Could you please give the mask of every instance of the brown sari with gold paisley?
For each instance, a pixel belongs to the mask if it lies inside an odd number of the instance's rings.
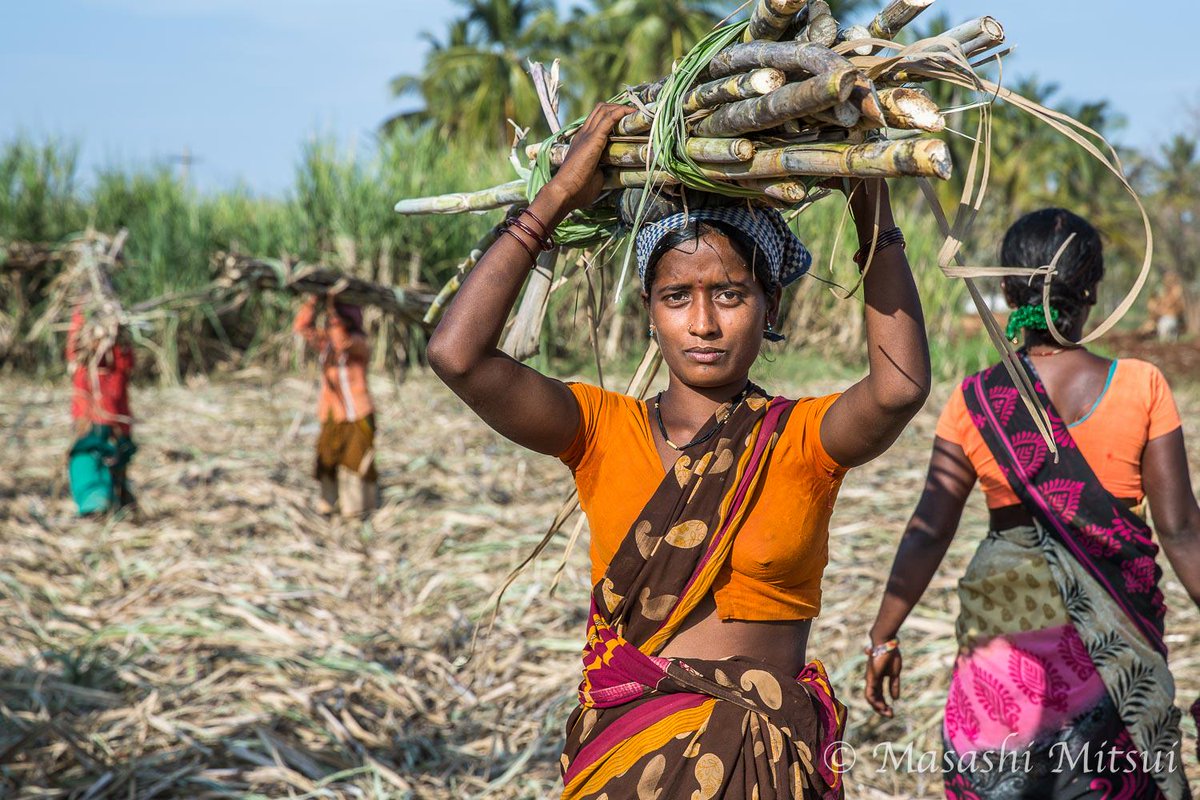
[[[730,554],[735,534],[752,508],[751,499],[794,403],[754,388],[731,412],[716,436],[685,451],[674,470],[669,471],[623,541],[604,576],[593,589],[578,706],[569,719],[563,760],[564,798],[663,800],[670,798],[709,799],[842,798],[843,790],[837,744],[845,724],[845,709],[834,696],[822,664],[813,661],[796,677],[748,657],[712,660],[665,658],[658,655],[710,589]]]

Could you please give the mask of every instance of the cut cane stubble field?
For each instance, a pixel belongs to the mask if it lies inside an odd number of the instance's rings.
[[[63,457],[69,442],[68,388],[6,378],[0,384],[0,434],[6,466],[0,484],[0,797],[466,797],[537,798],[555,796],[562,725],[574,701],[588,590],[586,531],[567,561],[554,595],[549,595],[573,522],[508,592],[490,636],[481,635],[469,660],[475,623],[487,623],[494,591],[541,537],[571,485],[567,470],[553,459],[528,454],[493,434],[435,380],[419,374],[400,386],[376,380],[383,507],[369,525],[327,521],[313,514],[311,388],[304,378],[245,371],[230,379],[165,389],[134,387],[140,448],[133,473],[142,508],[138,520],[105,522],[75,519],[63,478]],[[850,712],[847,741],[859,751],[847,797],[941,797],[940,775],[882,766],[878,743],[913,744],[913,768],[922,751],[940,755],[941,708],[954,651],[955,584],[985,527],[982,497],[973,496],[951,553],[904,633],[904,692],[895,721],[877,719],[860,699],[863,642],[904,524],[919,494],[937,413],[951,386],[943,385],[889,453],[848,475],[833,519],[822,612],[814,627],[809,656],[822,659]],[[1200,694],[1200,618],[1161,557],[1167,574],[1168,638],[1181,703]],[[1200,390],[1169,370],[1191,445],[1192,473],[1200,472]],[[793,396],[834,391],[844,384],[775,380],[767,388]],[[1195,778],[1194,731],[1185,720],[1185,762]]]

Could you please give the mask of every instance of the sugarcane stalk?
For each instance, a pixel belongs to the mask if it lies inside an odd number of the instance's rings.
[[[748,139],[738,137],[732,138],[713,138],[693,137],[686,140],[684,144],[686,153],[694,160],[701,163],[737,163],[752,160],[757,148],[755,143]]]
[[[941,132],[945,127],[945,120],[935,102],[925,90],[913,87],[888,87],[878,91],[878,97],[882,107],[885,124],[891,128],[922,130],[932,132]]]
[[[1002,26],[998,34],[992,30],[986,30],[975,38],[963,44],[963,51],[966,56],[972,57],[1001,44],[1005,41]]]
[[[704,109],[766,95],[781,88],[786,83],[786,77],[783,72],[777,69],[767,67],[754,70],[731,77],[714,80],[700,85],[693,89],[685,96],[682,106],[684,114],[691,114]]]
[[[839,28],[837,21],[832,15],[828,2],[824,0],[811,0],[808,9],[808,22],[795,37],[796,41],[815,44],[827,48],[832,46],[836,41]]]
[[[535,267],[526,283],[523,297],[500,349],[516,360],[522,361],[538,353],[543,322],[548,309],[548,300],[553,284],[553,277],[558,262],[559,248],[539,253]]]
[[[836,39],[836,44],[851,43],[870,38],[870,32],[865,26],[859,25],[853,25],[846,28],[839,29]],[[866,56],[872,53],[874,48],[868,43],[854,46],[848,51],[853,54]]]
[[[757,146],[751,140],[743,138],[720,138],[714,139],[693,137],[683,141],[686,154],[697,162],[712,163],[736,163],[751,160]],[[602,166],[628,167],[645,166],[650,158],[650,142],[623,142],[615,141],[609,143],[602,154],[600,162]],[[556,167],[564,163],[569,152],[570,144],[560,143],[551,147],[550,163]],[[541,144],[527,146],[526,152],[531,160],[537,157]]]
[[[1004,29],[1001,23],[993,17],[983,16],[969,21],[948,30],[935,38],[947,38],[958,42],[965,55],[970,56],[1004,42]],[[946,49],[945,45],[934,40],[927,48],[928,53]]]
[[[864,75],[859,73],[853,89],[848,100],[860,114],[862,123],[869,123],[878,127],[885,124],[883,110],[874,83]]]
[[[786,73],[803,72],[813,75],[821,75],[835,70],[852,66],[847,59],[819,45],[794,41],[780,42],[768,42],[757,41],[729,46],[718,53],[708,64],[707,73],[712,79],[744,72],[757,68],[772,67]]]
[[[998,41],[1002,41],[1004,34],[1003,26],[995,18],[988,16],[982,16],[954,27],[944,32],[941,36],[951,38],[963,44],[973,40],[983,35],[994,37]]]
[[[935,177],[947,180],[952,172],[948,145],[940,140],[917,139],[902,141],[887,141],[862,144],[834,143],[801,144],[759,150],[751,161],[737,164],[699,166],[700,174],[713,179],[739,182],[807,176],[820,177]],[[612,170],[605,173],[605,186],[609,188],[635,188],[650,185],[671,185],[679,182],[665,171]]]
[[[614,133],[619,136],[638,136],[646,134],[651,130],[653,123],[653,114],[657,109],[657,103],[647,103],[647,110],[651,113],[638,109],[619,120]]]
[[[737,164],[699,165],[698,172],[708,178],[738,182],[798,176],[831,177],[934,177],[947,180],[952,172],[948,145],[940,140],[916,139],[901,141],[887,141],[862,144],[838,143],[813,143],[758,150],[751,161]],[[606,188],[639,187],[647,185],[671,185],[679,182],[663,170],[648,174],[643,170],[615,170],[605,172]]]
[[[689,115],[706,108],[764,95],[783,86],[787,77],[779,70],[767,67],[756,69],[729,77],[724,77],[699,85],[686,94],[681,105],[683,113]],[[657,111],[657,102],[647,104],[648,113],[640,109],[620,120],[615,133],[621,136],[633,136],[644,135],[652,129],[653,113]],[[659,94],[655,91],[654,98]]]
[[[891,40],[895,37],[897,33],[912,21],[934,2],[934,0],[894,0],[881,10],[867,27],[872,38]]]
[[[405,215],[422,214],[451,214],[485,210],[501,207],[526,200],[526,180],[515,180],[503,184],[474,192],[461,192],[428,197],[401,200],[395,206],[395,212]]]
[[[629,94],[637,97],[643,103],[650,103],[656,100],[665,84],[666,79],[665,78],[652,82],[644,83],[628,88]]]
[[[617,167],[632,167],[645,166],[648,160],[650,151],[648,141],[634,142],[610,141],[606,146],[599,161],[602,166]],[[570,149],[570,143],[558,143],[551,146],[550,164],[555,167],[561,166],[565,161]],[[541,146],[540,143],[528,146],[526,150],[531,159],[536,158]]]
[[[786,179],[747,180],[739,182],[742,186],[756,190],[768,197],[790,204],[802,202],[808,197],[808,189],[802,181]]]
[[[948,146],[943,141],[928,139],[901,140],[861,144],[839,143],[811,143],[759,149],[750,161],[741,163],[699,165],[699,173],[712,179],[739,181],[789,177],[798,175],[828,177],[902,177],[906,176],[948,178],[952,172]],[[605,170],[605,188],[634,188],[649,185],[667,185],[679,182],[663,170],[650,173],[635,168],[623,170]]]
[[[797,83],[789,84],[765,96],[720,106],[709,116],[696,123],[693,130],[696,135],[711,137],[733,136],[775,127],[785,121],[815,114],[849,98],[855,84],[857,73],[854,69],[841,69]]]
[[[39,271],[61,258],[59,251],[51,245],[17,241],[11,241],[0,246],[0,272],[26,272],[31,273]]]
[[[635,188],[643,188],[647,186],[661,186],[678,184],[679,180],[666,171],[656,170],[647,174],[644,166],[639,169],[605,171],[604,187],[608,189]],[[719,165],[712,165],[707,169],[714,170],[719,169]]]
[[[810,115],[812,119],[824,124],[844,128],[852,128],[859,124],[863,116],[858,106],[854,102],[846,101],[838,103],[832,107]]]
[[[440,318],[445,308],[453,298],[461,286],[463,279],[474,267],[478,261],[497,239],[500,234],[499,226],[490,229],[475,245],[464,260],[460,262],[455,273],[432,300],[428,309],[422,319],[422,323],[426,325],[436,325]]]
[[[750,22],[743,39],[748,42],[754,40],[779,40],[791,25],[796,15],[804,6],[807,0],[757,0],[751,15]]]
[[[917,139],[896,142],[888,141],[862,144],[834,143],[799,144],[759,150],[749,163],[701,167],[700,172],[708,177],[723,180],[741,180],[794,176],[843,177],[935,177],[948,180],[952,169],[949,149],[944,141],[930,139]]]

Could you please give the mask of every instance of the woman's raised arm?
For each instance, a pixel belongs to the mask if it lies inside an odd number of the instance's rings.
[[[544,375],[503,353],[498,346],[504,324],[533,265],[538,242],[523,227],[550,233],[571,211],[592,204],[604,186],[599,167],[600,156],[616,123],[633,110],[626,106],[598,104],[574,138],[566,161],[532,201],[527,212],[522,214],[523,226],[514,226],[490,247],[466,279],[428,343],[427,355],[431,368],[479,417],[500,434],[529,449],[551,455],[561,454],[571,443],[579,424],[579,407],[567,385]]]
[[[865,323],[870,373],[844,393],[828,410],[821,425],[822,444],[833,459],[845,467],[862,465],[884,452],[923,405],[930,391],[930,359],[920,300],[903,248],[893,245],[877,250],[864,279]],[[877,209],[879,234],[895,227],[886,183],[880,179],[861,181],[849,198],[859,240],[867,250],[874,236]]]

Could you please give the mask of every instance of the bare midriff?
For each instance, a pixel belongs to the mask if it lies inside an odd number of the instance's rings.
[[[676,657],[709,660],[719,660],[739,656],[760,660],[793,676],[799,673],[806,663],[806,646],[812,620],[760,621],[723,620],[718,615],[713,597],[710,592],[684,622],[680,630],[658,655],[668,658]]]

